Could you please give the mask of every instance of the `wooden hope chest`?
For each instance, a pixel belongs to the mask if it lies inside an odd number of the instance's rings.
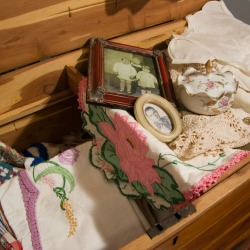
[[[114,41],[144,48],[166,49],[166,39],[171,38],[172,34],[183,32],[186,24],[184,17],[201,9],[208,0],[130,0],[126,1],[118,0],[75,0],[65,1],[61,0],[15,1],[2,0],[0,4],[0,107],[0,140],[18,150],[22,150],[37,142],[60,142],[64,136],[73,131],[80,131],[82,124],[81,117],[76,97],[69,86],[76,82],[77,71],[84,75],[87,74],[88,49],[86,43],[90,37],[100,37]],[[248,157],[222,176],[219,183],[199,198],[193,202],[197,211],[152,239],[146,233],[123,248],[128,250],[137,249],[231,249],[250,236],[250,200],[249,196],[250,180],[250,158]],[[74,72],[65,70],[66,65],[72,68]]]

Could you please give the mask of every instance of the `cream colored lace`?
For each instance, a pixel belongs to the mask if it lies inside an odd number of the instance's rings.
[[[250,126],[249,128],[235,115],[233,110],[231,108],[225,112],[221,114],[214,116],[197,115],[189,113],[185,113],[182,118],[183,124],[183,130],[182,134],[178,136],[179,137],[168,145],[179,157],[184,158],[191,158],[198,155],[203,154],[212,154],[218,152],[222,152],[227,148],[235,148],[243,146],[250,142]]]

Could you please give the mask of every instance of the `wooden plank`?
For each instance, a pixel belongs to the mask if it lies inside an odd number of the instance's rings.
[[[65,65],[75,65],[77,62],[77,58],[81,56],[81,51],[76,52],[78,53],[73,53],[29,66],[0,76],[0,91],[1,95],[0,102],[0,114],[4,113],[23,106],[38,100],[40,98],[49,97],[54,94],[57,94],[64,90],[68,89],[67,78],[66,71],[63,71]]]
[[[219,249],[228,250],[235,249],[238,244],[243,241],[247,239],[250,239],[250,211],[245,209],[245,210],[239,207],[238,213],[241,209],[242,213],[242,214],[237,213],[239,214],[234,217],[235,215],[234,214],[230,214],[231,217],[228,216],[224,222],[226,222],[222,225],[223,221],[219,221],[221,226],[220,231],[216,228],[213,228],[212,231],[215,230],[216,232],[221,232],[221,234],[214,235],[214,238],[211,238],[211,241],[207,241],[207,245],[202,249],[206,250],[215,249]],[[244,209],[245,205],[243,203],[242,206]],[[229,223],[230,221],[230,223],[229,227],[227,227]],[[250,244],[249,243],[248,247],[250,248]],[[249,199],[248,201],[245,202],[249,202]],[[234,224],[232,223],[235,222]]]
[[[233,175],[229,177],[207,192],[193,202],[197,211],[193,214],[183,219],[178,223],[167,229],[159,235],[152,239],[151,239],[145,234],[120,249],[122,250],[153,249],[180,249],[197,236],[195,234],[201,235],[211,223],[212,226],[217,221],[219,222],[221,217],[223,217],[224,213],[228,214],[235,209],[235,205],[237,209],[237,203],[242,205],[247,212],[249,209],[249,199],[250,177],[250,164],[240,163],[239,164],[243,167]],[[203,235],[202,241],[205,241],[206,235]],[[175,242],[176,240],[176,244],[172,244]],[[235,203],[231,202],[235,201]]]
[[[1,141],[5,143],[19,151],[21,151],[27,148],[34,143],[41,142],[61,143],[63,141],[63,137],[72,133],[82,131],[82,122],[81,117],[80,110],[77,109],[78,105],[75,97],[60,103],[54,105],[30,115],[17,120],[8,124],[4,126],[0,126],[0,135]]]
[[[245,227],[247,221],[243,221],[243,224],[238,225],[238,228],[234,230],[233,229],[232,235],[233,237],[231,238],[231,235],[227,235],[225,240],[226,240],[228,245],[226,250],[249,250],[250,242],[250,236],[249,229],[250,227],[248,223],[247,227],[249,228],[246,228],[245,232],[243,231]],[[241,234],[239,235],[238,235],[237,239],[233,240],[230,239],[232,239],[234,238],[235,234]],[[223,245],[221,248],[217,248],[219,249],[223,249]],[[229,238],[230,240],[231,241],[229,243],[228,240]],[[248,220],[249,222],[249,219]]]
[[[0,100],[0,114],[10,110],[18,107],[17,103],[20,103],[21,106],[23,101],[30,100],[31,103],[34,97],[35,98],[41,95],[48,96],[52,94],[67,89],[67,82],[63,81],[60,81],[63,69],[62,65],[58,66],[52,62],[48,62],[46,67],[38,64],[24,69],[6,74],[1,76],[0,93],[5,93]],[[52,65],[53,63],[53,68],[45,68],[48,66]]]
[[[52,59],[31,65],[26,67],[0,76],[0,93],[4,93],[0,99],[0,120],[2,125],[21,116],[21,114],[27,115],[37,110],[42,108],[39,104],[51,103],[55,101],[59,101],[63,94],[67,92],[68,87],[68,79],[66,71],[64,69],[65,65],[75,67],[84,74],[86,75],[87,69],[88,49],[84,48]],[[160,25],[130,34],[126,36],[117,37],[117,38],[111,40],[118,42],[146,48],[152,48],[159,45],[166,48],[166,44],[165,41],[171,37],[172,33],[181,33],[184,29],[186,22],[182,20],[176,21]],[[17,109],[22,110],[21,113]],[[19,114],[16,118],[15,114]]]
[[[12,121],[36,112],[43,109],[56,104],[59,102],[62,102],[68,99],[73,96],[74,96],[71,90],[69,89],[49,97],[47,97],[41,98],[28,104],[12,110],[3,114],[0,114],[0,126],[1,126]]]
[[[186,27],[186,21],[182,19],[178,19],[180,20],[170,22],[152,27],[152,28],[145,29],[141,31],[134,32],[130,34],[122,36],[112,39],[111,40],[119,43],[123,43],[134,46],[150,49],[166,49],[167,47],[166,40],[167,40],[171,38],[173,34],[181,34],[184,30]]]
[[[5,11],[0,11],[0,20],[6,20],[2,23],[8,25],[5,27],[10,27],[14,24],[18,22],[22,22],[22,24],[33,22],[36,20],[41,20],[48,17],[61,13],[65,12],[69,9],[74,10],[81,8],[87,7],[106,2],[105,0],[39,0],[35,1],[25,0],[19,1],[21,0],[11,0],[13,1],[1,0],[1,9]],[[7,22],[8,19],[8,24]]]
[[[73,93],[77,96],[78,94],[78,84],[83,77],[83,75],[77,70],[73,67],[72,66],[70,67],[66,66],[68,67],[66,67],[69,80],[69,86]]]
[[[155,249],[162,250],[166,249],[177,250],[196,249],[198,245],[198,247],[203,250],[216,249],[222,249],[224,250],[229,249],[228,247],[232,242],[236,242],[241,233],[244,233],[249,225],[248,218],[249,220],[249,214],[244,203],[236,204],[230,206],[230,201],[226,203],[223,201],[222,203],[218,204],[218,206],[212,210],[209,210],[206,215],[198,219],[192,224],[176,234],[168,241],[162,244]],[[231,234],[231,238],[226,237]],[[242,227],[240,231],[239,229],[240,225]]]
[[[240,198],[235,200],[228,198],[219,204],[215,209],[207,211],[206,215],[202,217],[187,228],[178,234],[179,240],[176,245],[175,249],[181,250],[190,249],[195,249],[198,245],[202,250],[217,249],[222,249],[218,246],[224,246],[223,249],[227,249],[227,245],[231,244],[231,240],[233,241],[237,239],[240,233],[245,232],[248,225],[248,229],[250,225],[249,218],[250,214],[245,204],[249,201],[247,195],[245,195],[245,199]],[[230,240],[224,241],[228,234],[231,236]],[[235,230],[239,229],[239,225],[243,226],[241,230]],[[241,195],[240,191],[236,191],[238,195]],[[240,190],[246,192],[247,188]],[[249,188],[249,185],[245,187]],[[190,231],[189,235],[187,232]],[[234,235],[231,233],[234,232]]]
[[[15,13],[8,14],[13,17],[6,18],[0,21],[0,52],[1,56],[0,67],[0,73],[10,70],[76,49],[82,47],[90,37],[102,37],[107,39],[141,29],[183,17],[200,9],[208,0],[191,1],[193,0],[177,1],[155,0],[143,1],[130,0],[126,1],[106,1],[101,3],[94,1],[94,5],[86,6],[83,0],[77,3],[73,1],[76,5],[71,8],[68,1],[61,2],[48,6],[48,1],[44,2],[46,7],[31,11],[27,6],[26,9],[27,13],[21,13],[17,16],[13,16]],[[8,5],[6,0],[4,0],[5,5]],[[26,5],[28,1],[24,1]]]

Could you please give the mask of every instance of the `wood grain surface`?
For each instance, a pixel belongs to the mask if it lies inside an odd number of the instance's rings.
[[[15,69],[19,67],[43,60],[83,47],[87,40],[91,37],[101,37],[106,39],[126,34],[162,23],[178,19],[183,18],[188,14],[198,11],[208,0],[141,0],[129,0],[125,1],[121,0],[44,0],[30,1],[26,0],[22,1],[15,0],[11,1],[7,0],[1,0],[0,25],[0,73]]]

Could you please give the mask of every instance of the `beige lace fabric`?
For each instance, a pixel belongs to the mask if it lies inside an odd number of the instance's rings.
[[[211,154],[221,152],[228,148],[237,148],[245,145],[250,142],[250,126],[246,126],[241,119],[240,119],[235,115],[233,110],[230,109],[225,112],[221,114],[214,116],[197,115],[189,113],[185,113],[182,118],[183,124],[183,130],[182,134],[177,137],[177,139],[170,143],[169,146],[177,155],[178,157],[183,158],[189,159],[201,154]]]

